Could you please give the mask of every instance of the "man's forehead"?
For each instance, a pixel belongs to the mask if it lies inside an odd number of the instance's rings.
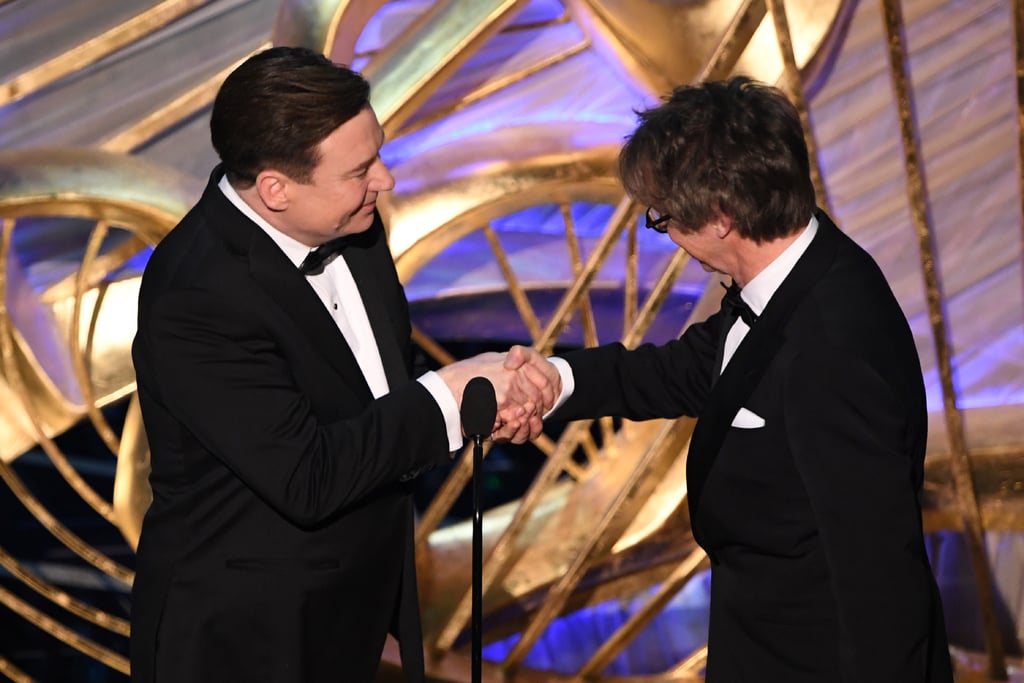
[[[372,111],[367,106],[355,116],[342,123],[320,142],[319,149],[322,157],[325,153],[337,160],[346,160],[356,167],[375,158],[384,143],[385,133]]]

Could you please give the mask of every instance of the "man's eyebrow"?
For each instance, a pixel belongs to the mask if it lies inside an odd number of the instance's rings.
[[[353,167],[353,171],[360,171],[370,167],[378,157],[379,153],[371,158]]]

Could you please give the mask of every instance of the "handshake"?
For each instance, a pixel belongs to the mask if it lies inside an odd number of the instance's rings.
[[[495,440],[509,441],[519,444],[538,436],[542,429],[542,417],[553,408],[561,393],[561,377],[556,367],[538,352],[528,347],[514,346],[506,353],[489,352],[445,366],[437,372],[452,392],[458,405],[462,406],[463,390],[470,379],[479,376],[488,379],[494,387],[498,410],[491,436]]]

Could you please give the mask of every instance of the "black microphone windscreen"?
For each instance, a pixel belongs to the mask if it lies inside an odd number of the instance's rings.
[[[471,379],[465,387],[460,412],[463,429],[467,436],[486,436],[491,434],[497,411],[496,397],[493,386],[488,379],[479,376]]]

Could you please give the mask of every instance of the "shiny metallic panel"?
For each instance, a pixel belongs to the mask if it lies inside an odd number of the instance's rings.
[[[772,16],[773,23],[783,64],[783,74],[782,87],[790,96],[798,111],[808,149],[811,179],[815,190],[817,205],[832,213],[820,168],[815,140],[811,126],[801,75],[796,60],[784,0],[767,0],[767,5]]]
[[[459,174],[446,182],[436,182],[422,188],[383,199],[382,208],[390,223],[390,243],[401,278],[406,281],[448,245],[480,227],[489,217],[504,215],[553,199],[558,200],[570,194],[582,201],[589,200],[599,202],[623,195],[615,174],[616,147],[604,146],[579,150],[560,150],[553,145],[548,154],[523,160],[518,163],[499,162],[488,164],[473,174]],[[542,141],[547,139],[541,131],[519,130],[518,135],[537,135]]]
[[[144,11],[104,33],[89,40],[45,63],[21,74],[4,83],[0,83],[0,106],[17,101],[72,73],[94,63],[210,1],[208,0],[166,0]]]
[[[199,185],[142,159],[91,150],[0,151],[0,404],[0,477],[45,529],[99,570],[127,585],[133,574],[73,534],[26,487],[8,463],[38,444],[75,491],[134,546],[150,499],[148,451],[129,356],[138,276],[111,277],[140,250],[157,242],[198,197]],[[520,640],[501,664],[485,663],[485,681],[500,681],[613,680],[602,672],[707,562],[690,535],[686,506],[685,447],[693,423],[686,420],[620,425],[604,419],[592,433],[589,421],[572,425],[556,440],[543,436],[535,444],[548,459],[523,499],[489,511],[485,519],[485,612],[490,640],[520,633]],[[419,18],[366,52],[376,105],[391,139],[432,133],[452,118],[506,97],[558,70],[582,63],[601,65],[653,99],[677,84],[744,73],[785,87],[800,110],[813,160],[817,156],[808,107],[853,13],[870,11],[850,0],[564,0],[565,11],[538,22],[518,20],[533,3],[497,0],[449,0],[405,3]],[[480,232],[492,250],[494,266],[536,348],[550,352],[570,325],[579,325],[586,344],[600,343],[591,292],[614,255],[622,256],[622,342],[638,344],[687,259],[681,251],[660,263],[657,274],[644,273],[637,207],[623,195],[614,170],[618,144],[588,144],[588,123],[557,119],[460,139],[447,150],[416,157],[395,170],[401,186],[382,202],[400,275],[407,284],[461,238]],[[952,378],[953,360],[935,246],[906,70],[899,2],[882,0],[905,162],[911,204],[946,409],[937,432],[949,441],[932,438],[923,495],[925,530],[966,529],[979,576],[987,577],[988,561],[979,540],[982,530],[1024,531],[1024,445],[998,440],[1012,414],[974,428],[999,445],[969,449]],[[468,680],[467,633],[470,568],[468,523],[439,528],[472,473],[464,454],[418,524],[416,539],[430,674],[444,680]],[[356,46],[377,14],[401,4],[377,0],[282,0],[272,34],[273,44],[306,45],[348,64],[356,57]],[[658,590],[573,674],[563,676],[527,667],[524,655],[559,615],[582,607],[629,599],[657,584]],[[24,99],[205,3],[170,0],[0,86],[0,105]],[[78,268],[36,292],[12,248],[12,236],[38,216],[84,220]],[[538,206],[556,207],[565,229],[545,246],[564,255],[564,273],[544,281],[526,280],[496,223],[502,217]],[[133,125],[95,143],[108,151],[135,152],[207,106],[227,70],[195,85]],[[579,28],[554,49],[453,93],[446,91],[493,41],[529,35],[549,27]],[[88,487],[52,439],[82,420],[89,420],[118,461],[112,502]],[[27,587],[74,614],[119,635],[127,634],[125,621],[75,601],[0,549],[0,564]],[[0,603],[47,632],[119,672],[128,663],[4,590]],[[1018,124],[1024,124],[1024,0],[1014,0]],[[572,215],[576,203],[606,205],[612,215],[599,234],[582,237]],[[707,650],[702,646],[669,669],[644,680],[699,681]],[[1001,674],[1002,648],[992,630],[990,585],[981,581],[990,674]],[[535,310],[527,296],[533,286],[564,292],[547,319]],[[125,426],[118,435],[98,409],[116,400],[130,400]],[[688,314],[698,320],[717,308],[720,295],[715,278]],[[414,338],[433,358],[449,363],[453,354],[418,328]],[[0,675],[19,681],[32,679],[0,656]],[[814,177],[820,204],[829,204],[820,171]],[[108,250],[106,239],[120,230],[132,235]],[[651,294],[641,301],[643,275]]]
[[[1004,648],[997,623],[995,598],[983,538],[983,528],[971,470],[953,376],[949,333],[944,316],[943,298],[935,261],[935,243],[930,223],[928,205],[909,72],[907,66],[901,0],[882,0],[892,79],[899,118],[911,215],[916,230],[932,328],[933,341],[938,359],[948,438],[950,443],[950,459],[959,511],[964,521],[964,528],[975,573],[986,648],[989,656],[988,675],[997,680],[1005,680],[1007,675]]]
[[[449,0],[433,7],[384,53],[377,55],[363,72],[374,85],[370,100],[387,135],[394,133],[435,90],[487,40],[498,31],[510,15],[526,4],[526,0]]]
[[[50,617],[19,598],[5,588],[0,588],[0,603],[49,635],[117,671],[128,676],[129,670],[129,664],[126,658],[90,640],[79,635],[62,623]]]
[[[573,16],[587,32],[596,47],[610,63],[623,70],[626,77],[642,85],[651,93],[659,96],[668,92],[676,85],[694,81],[733,24],[737,36],[749,35],[749,40],[742,40],[742,54],[735,58],[734,70],[767,82],[776,82],[784,71],[771,22],[759,22],[754,31],[750,19],[763,14],[764,0],[695,0],[683,3],[669,3],[656,0],[565,0]],[[788,0],[785,4],[794,32],[801,36],[795,48],[796,63],[802,68],[810,64],[822,42],[826,40],[844,4],[844,0]],[[747,21],[737,21],[737,17],[746,17]]]
[[[1013,18],[1015,45],[1017,86],[1017,104],[1018,144],[1019,148],[1018,161],[1018,172],[1021,178],[1022,215],[1024,215],[1024,0],[1013,0]],[[1021,252],[1022,258],[1024,258],[1024,241],[1022,241]],[[1024,221],[1021,228],[1024,229]],[[1024,288],[1024,280],[1021,287]]]
[[[222,82],[246,58],[243,58],[194,88],[158,109],[128,129],[119,132],[106,140],[100,145],[102,149],[112,152],[130,153],[181,121],[186,119],[205,107],[211,105]],[[254,53],[270,47],[272,43],[268,42],[259,46]]]
[[[325,53],[341,63],[351,64],[355,51],[356,43],[367,23],[380,8],[386,4],[388,0],[282,0],[275,24],[271,42],[277,45],[304,46]]]

